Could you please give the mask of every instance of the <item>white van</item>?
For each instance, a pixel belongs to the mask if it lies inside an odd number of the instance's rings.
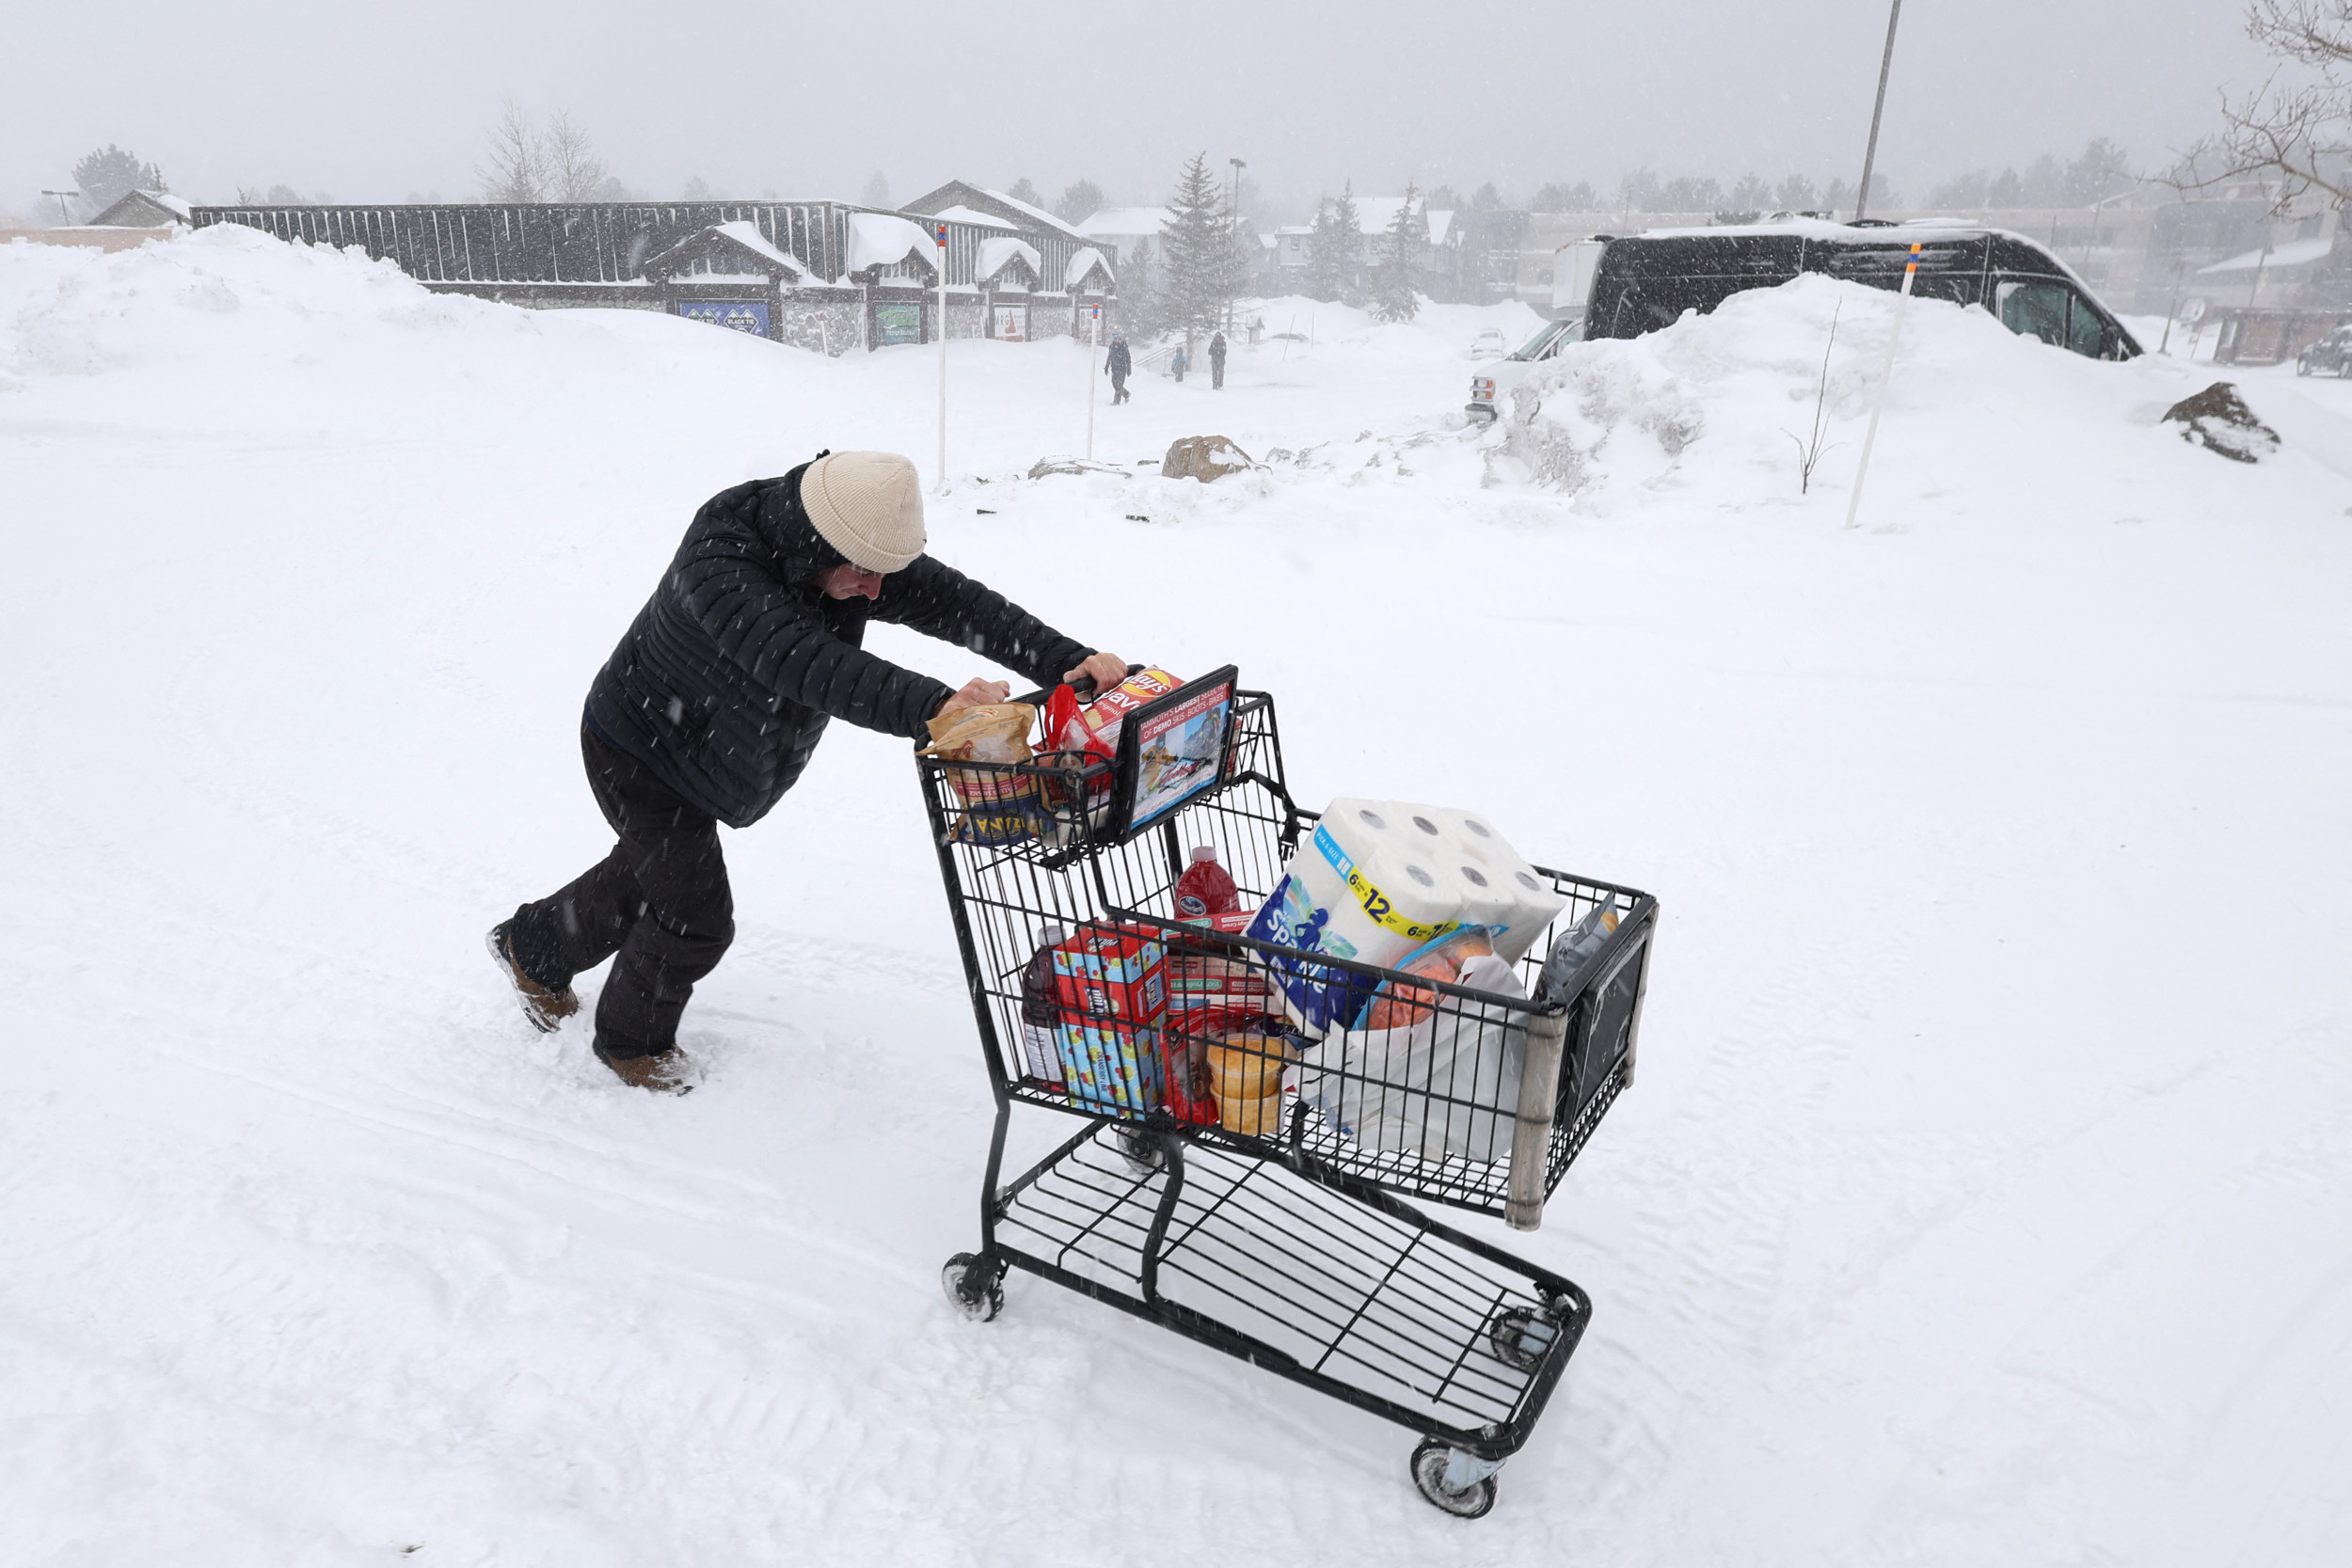
[[[1581,341],[1592,284],[1607,242],[1601,238],[1564,244],[1555,254],[1551,321],[1520,348],[1473,375],[1468,411],[1474,420],[1492,420],[1510,394],[1541,362],[1556,357],[1566,346]]]

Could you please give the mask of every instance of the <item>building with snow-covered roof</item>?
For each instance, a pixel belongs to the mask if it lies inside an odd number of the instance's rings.
[[[165,192],[135,189],[123,195],[89,220],[89,227],[164,229],[191,227],[191,205],[182,198]]]
[[[1152,261],[1158,255],[1163,229],[1173,221],[1174,214],[1167,207],[1104,208],[1076,226],[1089,241],[1103,249],[1115,265]]]
[[[950,336],[1044,336],[1069,333],[1078,325],[1080,287],[1096,306],[1109,302],[1112,268],[1071,267],[1089,247],[1073,229],[1000,195],[958,183],[934,214],[881,211],[832,201],[547,203],[420,203],[379,206],[240,205],[192,208],[192,227],[236,223],[287,241],[354,248],[396,264],[429,289],[537,309],[613,308],[660,311],[711,321],[824,352],[935,341],[940,331],[940,230],[946,230],[946,330]],[[93,243],[150,238],[145,230],[98,227]],[[1017,322],[997,313],[998,301],[1020,309]]]

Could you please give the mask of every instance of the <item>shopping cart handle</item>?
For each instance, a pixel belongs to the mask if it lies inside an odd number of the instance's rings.
[[[1085,677],[1070,683],[1075,695],[1082,701],[1090,701],[1097,693],[1097,683],[1090,677]],[[1054,688],[1042,688],[1036,691],[1011,699],[1011,702],[1042,707],[1051,697]],[[1125,674],[1134,675],[1145,667],[1139,664],[1129,664]]]

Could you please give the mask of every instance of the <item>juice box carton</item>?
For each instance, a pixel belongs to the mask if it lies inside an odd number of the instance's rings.
[[[1058,1036],[1066,1084],[1073,1101],[1139,1114],[1164,1102],[1167,1076],[1160,1037],[1167,1011],[1166,948],[1154,931],[1097,922],[1082,927],[1053,950],[1057,994],[1063,1020]]]

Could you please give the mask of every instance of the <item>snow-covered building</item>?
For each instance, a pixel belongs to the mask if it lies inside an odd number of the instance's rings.
[[[1116,266],[1140,261],[1149,264],[1157,259],[1163,229],[1174,221],[1172,210],[1163,207],[1104,208],[1076,225],[1088,241],[1102,249]]]
[[[135,189],[119,198],[89,220],[89,226],[147,229],[182,229],[191,227],[192,206],[182,198],[165,192]]]
[[[791,342],[830,354],[866,341],[861,317],[868,303],[864,290],[818,280],[805,262],[772,245],[753,223],[739,220],[703,228],[642,263],[647,284],[661,290],[676,314],[779,341]]]
[[[949,225],[948,277],[952,331],[962,336],[962,315],[957,294],[962,288],[972,290],[978,331],[997,338],[1059,335],[1077,330],[1079,304],[1067,283],[1073,257],[1096,246],[1081,230],[1041,208],[999,191],[961,181],[951,181],[908,202],[902,211]],[[1002,278],[1007,241],[1023,246],[1033,277],[1017,298]]]
[[[933,212],[886,212],[830,201],[404,204],[395,206],[199,206],[187,211],[192,227],[236,223],[294,242],[358,248],[396,264],[433,290],[545,309],[596,307],[656,310],[707,320],[830,353],[937,340],[944,230],[948,334],[1047,337],[1076,330],[1082,309],[1111,300],[1116,266],[1071,225],[998,193],[957,182],[923,199]]]

